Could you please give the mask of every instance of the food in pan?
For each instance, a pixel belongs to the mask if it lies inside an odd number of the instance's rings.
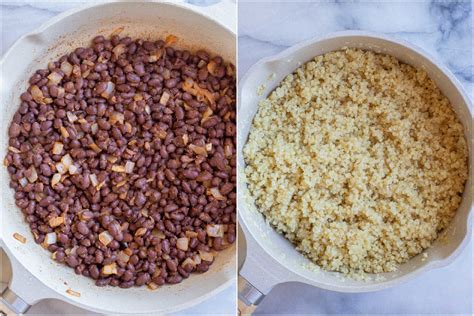
[[[286,77],[274,91],[260,103],[244,148],[245,170],[249,190],[267,221],[295,245],[298,250],[324,269],[356,276],[365,273],[389,272],[430,246],[449,224],[460,204],[467,175],[467,147],[463,132],[463,128],[446,98],[424,71],[403,63],[390,56],[357,49],[345,49],[318,56]]]
[[[21,96],[21,103],[9,127],[9,147],[5,162],[15,194],[16,203],[23,213],[37,243],[52,252],[53,259],[74,269],[76,273],[93,278],[98,286],[112,285],[124,288],[146,285],[153,289],[166,283],[179,283],[193,272],[204,272],[208,270],[218,252],[233,244],[236,235],[235,148],[235,71],[233,65],[202,50],[194,52],[174,48],[175,36],[168,36],[165,40],[152,41],[114,35],[109,39],[96,36],[89,47],[79,48],[49,64],[46,69],[37,70],[29,80],[29,87]]]

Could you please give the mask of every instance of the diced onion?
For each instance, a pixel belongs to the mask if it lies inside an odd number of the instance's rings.
[[[70,155],[69,154],[65,154],[67,155],[64,155],[61,159],[62,164],[68,169],[69,169],[69,168],[73,163],[73,161]]]
[[[21,178],[20,177],[19,182],[22,187],[24,187],[28,184],[28,180],[25,178]]]
[[[21,153],[21,152],[18,148],[11,146],[8,147],[9,151],[10,151],[14,153]]]
[[[135,163],[131,161],[127,161],[125,165],[125,173],[132,173],[135,165]]]
[[[30,91],[33,99],[38,103],[44,104],[43,99],[44,101],[44,96],[42,91],[37,85],[33,85],[32,87],[31,85],[31,89]]]
[[[180,238],[178,238],[176,244],[177,248],[183,251],[187,251],[188,250],[189,240],[188,238],[184,237]]]
[[[62,151],[64,146],[63,143],[59,142],[55,142],[53,146],[52,154],[53,153],[55,155],[59,155]]]
[[[226,158],[230,158],[232,155],[233,151],[231,146],[229,145],[225,145],[224,148],[224,155]]]
[[[151,290],[155,290],[159,287],[156,283],[152,282],[151,282],[147,284],[147,287]]]
[[[68,168],[62,163],[60,162],[55,165],[57,171],[61,174],[65,174],[68,170],[70,168]]]
[[[69,121],[69,122],[73,123],[78,120],[78,117],[73,113],[68,111],[66,114]]]
[[[197,254],[193,256],[193,260],[196,265],[202,264],[201,263],[201,257]]]
[[[207,143],[205,147],[207,151],[211,151],[213,146],[212,147],[212,143],[208,143],[208,145]]]
[[[48,84],[51,85],[56,85],[60,83],[63,77],[61,74],[55,71],[52,71],[47,77],[49,80]]]
[[[206,226],[206,231],[208,236],[213,237],[223,237],[224,235],[224,226],[222,225],[214,224],[210,224]]]
[[[124,122],[124,114],[119,112],[113,112],[110,117],[109,122],[112,124],[116,124],[114,123],[119,122],[121,124],[125,123]]]
[[[130,258],[131,257],[124,252],[125,251],[120,251],[117,256],[117,260],[123,263],[128,263],[128,262]]]
[[[209,252],[203,251],[200,250],[199,253],[200,258],[205,261],[212,262],[214,258],[213,254]]]
[[[209,190],[212,196],[217,200],[221,200],[222,201],[227,199],[222,195],[217,187],[213,187],[215,188],[210,188],[210,190]]]
[[[88,147],[92,149],[95,153],[100,153],[102,150],[97,144],[93,142],[94,143],[89,144]]]
[[[189,258],[187,258],[182,262],[181,266],[183,266],[183,267],[189,264],[190,265],[193,267],[197,266],[196,265],[196,264],[193,259],[188,257]]]
[[[28,174],[26,177],[30,183],[34,183],[38,178],[38,175],[36,170],[34,166],[33,165],[29,167]]]
[[[51,182],[51,186],[54,188],[55,185],[59,183],[61,179],[61,174],[59,173],[57,173],[53,175]]]
[[[112,263],[108,265],[103,266],[102,271],[103,274],[106,275],[117,274],[117,267],[115,262]]]
[[[27,239],[22,235],[18,233],[14,233],[13,236],[14,238],[24,244],[26,243]]]
[[[190,144],[189,147],[194,153],[198,155],[202,155],[207,157],[207,151],[205,147],[201,146],[193,145],[195,144]]]
[[[135,237],[139,237],[145,235],[147,231],[147,229],[143,227],[140,228],[136,231],[134,235]]]
[[[168,93],[165,91],[164,91],[160,99],[159,103],[163,105],[166,105],[170,97],[169,93]]]
[[[113,238],[108,231],[103,231],[103,232],[99,234],[99,240],[102,244],[106,246],[112,241],[113,241]]]
[[[185,234],[188,238],[196,238],[198,235],[196,232],[192,231],[186,231]]]
[[[64,223],[65,220],[64,217],[60,216],[56,217],[54,217],[50,218],[49,223],[50,226],[54,228],[55,227],[59,226]]]
[[[121,173],[125,172],[125,167],[120,165],[113,165],[112,167],[112,171],[117,172],[121,172]]]
[[[79,168],[76,165],[72,164],[69,168],[69,174],[73,175],[78,173]]]
[[[127,48],[126,48],[125,44],[118,44],[118,45],[114,47],[112,51],[115,57],[117,58],[122,54],[125,52],[126,52]]]
[[[101,96],[107,99],[111,96],[114,91],[115,87],[115,84],[111,82],[107,82],[107,86],[105,91],[101,93]]]
[[[60,129],[61,134],[64,138],[68,138],[70,136],[68,131],[67,130],[64,126],[61,126]]]
[[[73,67],[69,62],[65,61],[63,63],[62,61],[60,68],[64,73],[65,75],[69,77],[73,71]],[[80,67],[79,70],[80,72]]]
[[[91,131],[93,134],[97,133],[98,129],[98,125],[97,123],[93,123],[91,126]]]
[[[207,120],[213,113],[212,109],[209,107],[208,106],[203,114],[201,121],[201,124]]]
[[[56,243],[57,239],[57,236],[55,232],[51,232],[51,233],[46,234],[45,240],[44,242],[48,245],[50,245]]]

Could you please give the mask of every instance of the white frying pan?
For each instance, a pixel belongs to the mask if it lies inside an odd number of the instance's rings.
[[[20,38],[1,59],[0,108],[0,157],[5,158],[8,143],[7,130],[11,119],[19,104],[19,94],[27,88],[27,80],[37,68],[45,68],[48,62],[55,60],[76,47],[88,45],[93,37],[99,34],[108,35],[122,27],[121,35],[153,39],[164,38],[168,33],[178,37],[177,46],[190,49],[204,48],[210,52],[219,54],[235,64],[235,3],[226,1],[210,7],[198,7],[182,3],[132,2],[116,2],[94,5],[60,14],[34,32]],[[12,268],[12,280],[2,295],[2,303],[14,313],[25,312],[30,305],[47,298],[55,298],[95,312],[119,314],[124,313],[134,314],[143,313],[167,313],[187,308],[204,300],[224,289],[235,280],[235,246],[220,253],[207,273],[193,275],[179,284],[161,287],[153,292],[144,287],[125,289],[110,287],[96,287],[91,279],[76,275],[71,268],[56,263],[50,258],[51,254],[35,243],[21,212],[15,205],[13,191],[9,187],[9,175],[3,165],[0,169],[0,205],[1,215],[0,244],[10,259]],[[27,239],[25,245],[13,237],[16,232]]]
[[[473,151],[472,116],[470,110],[470,102],[460,83],[448,69],[417,47],[406,42],[367,32],[348,31],[310,40],[296,45],[275,56],[265,58],[253,66],[239,82],[238,107],[238,167],[239,171],[238,184],[238,201],[239,223],[244,233],[239,235],[239,267],[240,272],[239,285],[239,309],[248,310],[244,305],[241,309],[241,303],[254,306],[277,284],[293,281],[305,283],[324,289],[342,292],[364,292],[380,290],[408,281],[429,270],[445,266],[453,261],[469,241],[471,229],[472,187],[472,167]],[[248,191],[243,171],[245,164],[243,158],[242,149],[247,140],[252,120],[257,111],[257,103],[276,88],[281,80],[300,66],[314,57],[344,47],[354,47],[389,54],[408,64],[425,69],[445,95],[449,98],[454,109],[464,128],[464,134],[468,143],[470,172],[462,202],[446,234],[425,251],[428,256],[418,255],[399,267],[397,271],[373,276],[371,281],[357,281],[345,278],[339,273],[322,271],[302,255],[281,235],[268,225],[256,208]],[[263,89],[263,93],[256,92]]]

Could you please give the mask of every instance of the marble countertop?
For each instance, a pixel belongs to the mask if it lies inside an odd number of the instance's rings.
[[[473,77],[474,65],[472,45],[472,10],[470,1],[446,1],[442,2],[422,1],[366,1],[362,2],[344,1],[319,1],[310,3],[268,2],[250,2],[240,0],[238,9],[239,45],[239,77],[243,76],[250,66],[264,57],[273,55],[301,41],[333,32],[347,30],[366,30],[385,34],[414,43],[448,66],[464,86],[472,100],[474,96],[474,84]],[[327,291],[301,284],[291,283],[279,285],[262,301],[256,311],[257,314],[379,314],[389,313],[395,315],[406,314],[473,314],[473,244],[472,239],[464,252],[448,267],[431,271],[412,281],[394,288],[374,293],[344,294]]]
[[[27,1],[7,1],[1,0],[0,5],[1,27],[1,51],[0,55],[3,55],[16,39],[25,34],[32,31],[54,16],[64,11],[81,5],[88,2],[98,2],[93,0],[83,1],[39,1],[35,0]],[[202,314],[206,315],[217,314],[230,314],[234,315],[237,308],[236,303],[236,284],[234,284],[227,289],[204,302],[186,310],[180,312],[176,315],[195,314]],[[99,315],[87,311],[64,302],[55,300],[44,300],[35,305],[29,310],[27,314],[33,314],[50,315],[54,314],[65,315]],[[220,1],[217,0],[190,0],[186,2],[198,5],[209,5]],[[1,273],[0,278],[0,293],[6,285],[11,277],[6,273]],[[4,252],[0,250],[0,257],[4,256]]]

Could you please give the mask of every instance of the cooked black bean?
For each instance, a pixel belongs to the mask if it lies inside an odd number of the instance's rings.
[[[236,139],[235,77],[226,73],[234,67],[202,50],[194,53],[174,49],[161,40],[154,42],[112,36],[109,40],[100,35],[93,39],[90,47],[78,48],[34,74],[29,81],[30,87],[21,94],[19,108],[8,128],[9,148],[5,162],[15,194],[16,205],[21,208],[36,241],[53,253],[53,259],[70,267],[77,273],[94,279],[97,286],[116,286],[127,288],[153,283],[157,285],[180,283],[193,272],[206,272],[213,260],[194,262],[196,256],[213,257],[213,251],[224,249],[234,242],[236,237],[235,194],[235,149]],[[215,236],[207,225],[222,225]]]

